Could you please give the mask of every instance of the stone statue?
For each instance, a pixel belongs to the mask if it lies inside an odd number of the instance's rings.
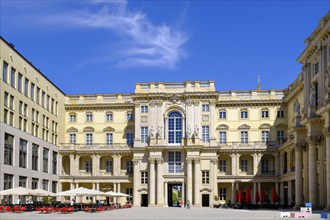
[[[300,112],[300,103],[299,103],[297,98],[295,99],[294,108],[294,112],[298,114],[299,116]]]
[[[310,106],[312,107],[316,107],[316,94],[315,87],[316,86],[312,85],[309,98]]]
[[[199,128],[196,124],[194,131],[194,136],[197,138],[199,134]]]
[[[187,126],[186,136],[188,139],[191,135],[191,130],[190,125]]]
[[[152,138],[154,137],[154,130],[152,125],[149,131],[151,139]]]
[[[162,138],[162,127],[160,126],[157,127],[156,139],[158,140],[158,138]]]

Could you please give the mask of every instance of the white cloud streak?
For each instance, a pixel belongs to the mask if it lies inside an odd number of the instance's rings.
[[[49,22],[65,25],[69,25],[71,27],[82,27],[104,29],[111,31],[127,39],[125,46],[120,50],[124,56],[124,59],[118,61],[118,66],[143,66],[163,68],[175,68],[180,60],[187,55],[183,48],[188,39],[186,35],[182,31],[174,29],[167,25],[156,25],[151,22],[144,13],[139,11],[135,12],[128,10],[126,1],[117,1],[95,0],[93,2],[93,6],[103,6],[98,11],[94,12],[89,9],[82,11],[72,11],[65,13],[52,15],[46,20]]]

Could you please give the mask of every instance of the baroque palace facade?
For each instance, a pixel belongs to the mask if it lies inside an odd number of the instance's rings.
[[[260,85],[256,90],[236,91],[216,91],[214,81],[187,81],[180,83],[157,82],[137,83],[133,94],[114,94],[66,95],[51,82],[11,45],[1,38],[1,52],[0,63],[2,72],[1,76],[0,123],[0,163],[1,167],[0,190],[20,186],[32,188],[42,188],[58,192],[82,186],[103,191],[113,191],[126,193],[133,196],[132,202],[137,206],[172,206],[172,190],[181,189],[183,202],[190,201],[193,206],[212,206],[217,195],[221,202],[235,202],[235,192],[251,190],[252,203],[255,203],[255,192],[265,192],[267,201],[271,201],[271,192],[274,187],[279,197],[279,203],[300,207],[305,202],[312,202],[314,207],[330,209],[330,77],[330,12],[320,22],[310,37],[305,40],[306,48],[297,60],[303,65],[302,71],[293,83],[283,90],[260,90]],[[119,198],[117,202],[127,202]]]

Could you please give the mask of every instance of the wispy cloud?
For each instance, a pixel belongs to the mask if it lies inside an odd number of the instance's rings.
[[[72,27],[79,27],[90,28],[105,29],[114,33],[125,39],[127,43],[120,48],[123,57],[116,65],[125,67],[130,66],[144,66],[164,68],[175,68],[180,60],[188,55],[183,48],[188,39],[187,35],[183,32],[170,26],[165,24],[157,25],[148,19],[147,15],[140,11],[133,11],[128,9],[126,1],[118,1],[92,0],[85,10],[75,11],[53,14],[47,17],[46,21],[50,23],[65,25]]]

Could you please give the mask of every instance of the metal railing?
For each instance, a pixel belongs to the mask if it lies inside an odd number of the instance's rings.
[[[103,143],[94,143],[89,145],[80,143],[73,144],[69,143],[63,143],[61,144],[60,145],[60,150],[90,150],[88,149],[95,150],[111,149],[126,148],[131,148],[134,147],[124,143],[115,143],[110,145]]]

